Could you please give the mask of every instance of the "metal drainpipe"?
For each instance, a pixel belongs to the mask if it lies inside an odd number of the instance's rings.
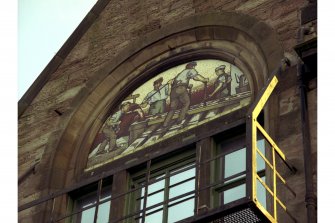
[[[305,66],[299,58],[297,66],[297,70],[298,80],[300,92],[301,116],[301,120],[303,147],[304,162],[305,182],[305,188],[306,192],[305,196],[305,200],[307,211],[308,223],[317,223],[316,214],[316,205],[317,207],[316,197],[314,193],[313,176],[313,169],[311,155],[312,155],[311,150],[310,136],[309,125],[308,104],[307,99],[307,89],[305,77]],[[299,37],[298,41],[301,41],[305,31],[302,27]]]

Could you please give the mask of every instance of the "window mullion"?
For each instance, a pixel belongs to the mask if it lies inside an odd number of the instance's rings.
[[[168,170],[166,170],[166,177],[165,184],[164,197],[164,201],[167,201],[169,198],[169,193],[170,177],[170,171]],[[163,219],[162,223],[167,223],[168,221],[168,202],[166,203],[164,203],[163,210]]]
[[[143,205],[142,219],[142,223],[146,222],[145,221],[146,210],[145,212],[145,210],[147,206],[148,190],[149,182],[150,178],[150,174],[151,160],[150,160],[148,161],[147,161],[146,178],[145,185],[145,189]]]
[[[200,180],[199,176],[200,174],[201,156],[202,150],[201,143],[197,143],[196,153],[196,157],[195,174],[195,201],[194,210],[194,214],[198,214],[199,205],[200,193],[199,188]]]
[[[96,203],[94,217],[94,223],[98,222],[97,221],[98,215],[98,209],[100,201],[101,192],[102,188],[102,183],[103,179],[100,179],[99,181],[97,193]]]
[[[220,169],[221,172],[222,170],[221,175],[221,179],[225,179],[225,158],[227,154],[226,154],[220,158],[222,158],[222,165]],[[221,204],[224,204],[224,192],[223,190],[221,194],[220,192]]]

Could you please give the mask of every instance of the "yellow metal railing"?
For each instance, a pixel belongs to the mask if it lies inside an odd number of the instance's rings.
[[[252,120],[251,128],[252,142],[252,199],[260,211],[268,218],[270,222],[274,223],[278,222],[277,209],[277,202],[286,212],[287,209],[283,202],[277,197],[277,177],[286,186],[286,182],[284,179],[279,173],[276,168],[276,152],[285,163],[286,159],[284,154],[269,135],[259,123],[257,120],[257,118],[263,109],[270,96],[278,82],[278,78],[274,75],[268,86],[252,112],[251,116]],[[272,214],[261,204],[257,198],[257,182],[258,180],[266,190],[273,198],[273,212]],[[263,159],[269,168],[272,175],[272,180],[273,190],[268,186],[257,173],[257,154]],[[257,133],[258,131],[262,134],[264,138],[271,146],[271,154],[267,154],[272,157],[272,164],[260,150],[257,146]]]

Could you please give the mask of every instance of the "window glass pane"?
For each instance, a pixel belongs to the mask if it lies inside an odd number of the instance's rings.
[[[226,155],[225,158],[225,178],[229,177],[233,175],[241,172],[246,170],[246,149],[244,148]]]
[[[179,185],[175,186],[171,188],[170,187],[169,196],[170,199],[177,196],[187,193],[194,190],[195,188],[195,179],[188,181]],[[185,197],[181,198],[184,199],[184,198]]]
[[[267,192],[265,187],[261,184],[259,180],[257,180],[257,187],[256,191],[257,199],[261,204],[265,209],[266,207],[266,192]],[[265,182],[265,177],[260,178]]]
[[[230,203],[231,202],[237,200],[246,196],[246,186],[247,185],[243,184],[236,187],[229,189],[225,191],[224,192],[224,204]]]
[[[81,212],[81,214],[78,214],[78,218],[79,218],[77,222],[84,223],[89,223],[94,221],[95,207],[92,207],[88,209]],[[80,199],[78,199],[78,201],[76,209],[79,210],[87,207],[92,205],[96,203],[96,195],[89,195],[91,196],[86,196]]]
[[[109,186],[102,188],[100,199],[100,202],[107,201],[104,203],[100,204],[97,210],[97,223],[104,223],[109,221],[110,206],[111,202],[106,200],[111,198],[111,187]],[[90,193],[83,196],[76,201],[76,210],[84,209],[97,203],[96,201],[97,199],[97,191],[94,191]],[[77,215],[78,219],[74,222],[81,223],[90,223],[94,222],[94,217],[96,208],[97,207],[93,206]]]
[[[94,222],[95,207],[93,207],[87,210],[83,211],[81,216],[80,223],[90,223]],[[88,206],[89,205],[85,205],[85,206],[82,207],[84,208]]]
[[[107,223],[109,220],[110,204],[112,203],[109,201],[104,203],[100,205],[99,204],[98,212],[97,223]]]
[[[149,185],[148,188],[148,194],[149,194],[164,188],[165,186],[165,179],[163,179],[161,180],[156,182]]]
[[[172,185],[187,179],[191,177],[194,177],[195,175],[195,168],[194,168],[187,170],[178,174],[174,175],[170,177],[170,185]],[[177,169],[179,170],[176,170],[170,173],[176,172],[182,169]],[[189,167],[188,165],[187,167]]]
[[[264,155],[265,153],[265,140],[263,139],[259,140],[257,142],[257,147]]]
[[[169,207],[168,212],[168,223],[173,223],[180,220],[194,215],[194,199],[190,199],[182,203]]]
[[[161,202],[163,202],[164,198],[164,190],[157,192],[158,191],[162,189],[164,189],[165,183],[165,179],[162,180],[149,185],[148,188],[148,195],[146,208],[152,206]],[[140,209],[142,210],[143,208],[145,191],[145,187],[143,187],[141,191],[141,195],[142,197],[140,201]],[[151,212],[156,210],[162,208],[161,206],[154,208],[147,211],[147,212]],[[158,193],[155,193],[156,192]]]
[[[259,130],[257,132],[257,147],[263,154],[271,164],[271,165],[273,164],[272,157],[272,148],[271,144],[267,141]]]
[[[158,169],[152,169],[153,175],[152,173],[150,181],[159,180],[148,185],[148,192],[146,200],[145,223],[175,222],[194,215],[194,205],[195,201],[193,193],[173,201],[165,203],[153,208],[149,208],[163,202],[194,190],[195,188],[195,176],[196,172],[193,158],[187,162],[184,158],[181,162],[174,166],[170,166],[165,167],[157,165]],[[144,209],[145,186],[138,190],[138,193],[136,197],[136,202],[132,211],[139,211]],[[145,179],[143,178],[137,180],[138,185],[143,184]],[[140,218],[134,220],[137,222],[142,223]],[[169,175],[165,180],[164,177]],[[172,161],[177,163],[175,159]]]
[[[159,212],[154,213],[147,216],[146,215],[145,222],[146,223],[161,223],[163,220],[163,211],[159,211]]]
[[[164,191],[162,191],[160,192],[150,196],[148,196],[147,201],[147,207],[149,207],[158,203],[163,202],[164,198]],[[152,210],[156,210],[154,209],[150,209],[150,211]]]
[[[265,161],[257,151],[256,155],[257,167],[257,172],[265,169],[265,163],[266,165]]]
[[[265,162],[263,158],[257,153],[257,171],[264,170],[265,168]],[[265,148],[264,139],[260,140],[258,140],[257,143],[257,147],[262,153],[264,157],[265,155]]]

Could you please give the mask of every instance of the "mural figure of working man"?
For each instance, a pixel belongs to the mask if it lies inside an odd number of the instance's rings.
[[[225,65],[221,65],[215,69],[215,72],[217,76],[217,78],[214,85],[214,91],[208,96],[211,97],[212,97],[216,95],[217,93],[217,98],[220,98],[224,97],[232,95],[231,94],[231,83],[232,79],[230,74],[226,73],[225,70],[226,66]]]
[[[181,124],[182,125],[185,121],[186,114],[189,108],[190,104],[190,96],[188,91],[189,85],[189,80],[192,79],[196,81],[200,81],[206,84],[209,80],[209,78],[205,78],[199,74],[195,68],[197,64],[196,62],[191,62],[186,64],[186,68],[175,77],[172,84],[171,88],[170,99],[170,110],[167,115],[163,124],[163,128],[167,127],[170,123],[173,117],[174,113],[178,107],[179,103],[183,104],[182,105],[181,111],[180,111],[177,124]]]
[[[108,153],[116,149],[116,142],[117,138],[122,136],[129,135],[128,127],[134,122],[142,120],[144,118],[144,114],[142,110],[138,104],[132,103],[126,101],[121,104],[120,109],[115,112],[112,116],[108,117],[106,124],[102,130],[105,138],[104,140],[100,145],[96,153],[98,155],[105,153],[105,147],[109,141]]]
[[[171,84],[172,80],[162,86],[163,78],[164,77],[160,77],[160,78],[154,81],[153,83],[154,89],[146,95],[146,96],[141,104],[141,107],[146,107],[148,103],[149,105],[149,115],[153,115],[160,114],[164,113],[166,110],[166,99],[168,98],[170,87],[169,85]]]
[[[116,145],[117,131],[118,133],[119,128],[120,120],[122,113],[122,109],[118,109],[113,115],[109,117],[108,118],[106,122],[104,128],[103,126],[102,132],[104,136],[104,140],[103,141],[100,145],[96,153],[96,155],[99,155],[105,153],[105,148],[108,143],[109,143],[109,146],[108,151],[111,151],[115,149]]]

